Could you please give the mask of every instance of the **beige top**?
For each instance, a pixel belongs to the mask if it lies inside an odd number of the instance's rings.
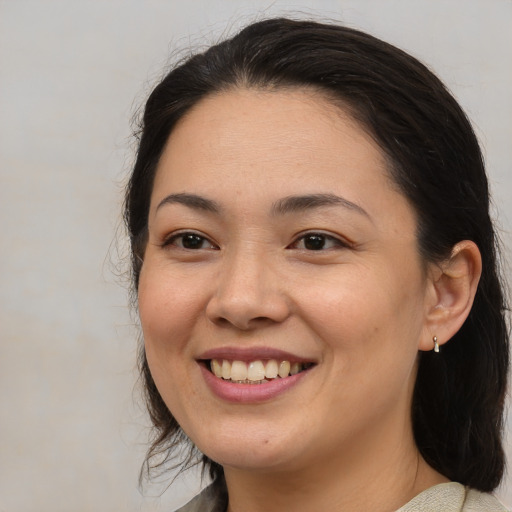
[[[453,482],[434,486],[424,491],[395,512],[512,512],[503,506],[493,495],[477,491],[464,486],[458,483]],[[225,512],[225,505],[215,500],[210,486],[191,501],[175,512]]]
[[[452,482],[434,486],[424,491],[400,508],[397,512],[436,512],[440,511],[445,512],[509,512],[493,495],[480,492],[476,490],[465,487],[458,483]]]

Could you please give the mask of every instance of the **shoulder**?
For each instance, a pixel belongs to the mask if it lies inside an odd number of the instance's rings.
[[[174,512],[224,512],[226,507],[222,498],[222,496],[219,496],[219,492],[215,490],[214,486],[211,485],[206,488],[185,505]]]
[[[457,482],[437,485],[422,492],[396,512],[438,512],[442,510],[446,512],[512,512],[497,500],[493,495],[465,487]],[[175,512],[224,512],[225,508],[224,501],[214,489],[213,486],[209,486],[198,495]]]
[[[478,512],[482,511],[511,512],[491,494],[483,493],[473,489],[468,489],[466,495],[466,499],[464,503],[463,512]]]
[[[397,512],[437,512],[442,509],[445,512],[510,512],[492,495],[474,490],[455,482],[440,484],[425,490],[408,503],[399,509]]]

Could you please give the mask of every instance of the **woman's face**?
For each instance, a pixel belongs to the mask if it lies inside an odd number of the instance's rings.
[[[418,345],[429,333],[424,321],[431,287],[417,252],[415,212],[387,176],[383,154],[370,137],[345,113],[315,92],[296,90],[273,91],[235,90],[205,98],[179,122],[169,139],[156,174],[149,215],[149,237],[139,282],[139,306],[149,367],[162,398],[187,435],[209,457],[227,467],[254,469],[296,469],[340,455],[375,451],[373,444],[400,443],[410,430],[409,415]]]

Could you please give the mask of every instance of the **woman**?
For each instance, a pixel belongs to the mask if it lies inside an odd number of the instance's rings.
[[[504,299],[497,269],[495,237],[489,214],[488,186],[479,146],[466,116],[438,79],[413,57],[371,36],[345,27],[273,18],[249,26],[240,33],[175,67],[153,91],[145,108],[136,163],[127,190],[125,216],[131,239],[133,275],[144,339],[141,362],[149,410],[157,435],[148,455],[148,469],[156,456],[163,465],[188,443],[190,450],[182,465],[190,465],[199,454],[214,483],[181,511],[216,511],[505,510],[489,493],[501,482],[504,464],[501,436],[508,361],[508,343]]]

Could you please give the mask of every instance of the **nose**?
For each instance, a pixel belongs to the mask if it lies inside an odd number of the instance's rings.
[[[223,260],[221,270],[218,275],[214,293],[207,305],[206,310],[207,317],[215,324],[223,326],[230,326],[246,331],[282,322],[288,318],[290,311],[289,303],[284,289],[282,280],[279,280],[273,264],[259,254],[239,254]]]

